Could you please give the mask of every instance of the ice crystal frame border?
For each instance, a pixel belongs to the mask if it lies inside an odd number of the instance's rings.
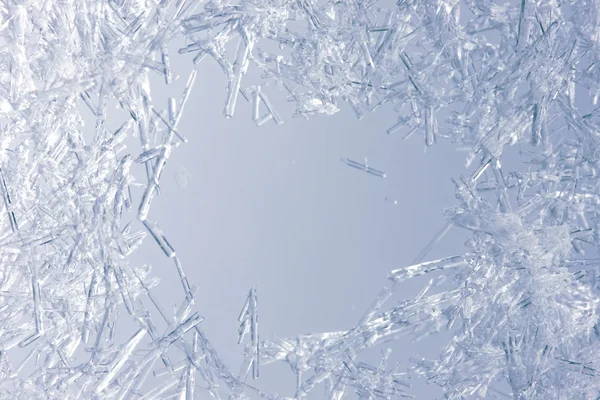
[[[458,206],[447,211],[448,223],[473,231],[469,253],[397,269],[361,322],[346,332],[308,335],[275,343],[258,341],[256,290],[251,291],[241,316],[240,342],[249,331],[245,368],[277,360],[288,362],[299,378],[295,398],[301,398],[323,381],[332,399],[353,391],[361,398],[394,398],[407,395],[401,372],[385,365],[378,368],[355,362],[360,351],[403,332],[427,336],[447,327],[457,332],[438,361],[415,361],[414,372],[443,387],[449,398],[483,397],[498,379],[507,378],[514,398],[596,398],[600,392],[594,357],[598,350],[596,258],[583,255],[598,247],[598,120],[600,17],[597,1],[528,1],[500,4],[489,1],[344,1],[292,0],[196,1],[88,0],[34,1],[6,0],[0,4],[2,47],[0,51],[0,187],[4,203],[0,236],[0,398],[86,398],[105,399],[194,397],[195,380],[202,379],[213,397],[220,398],[218,383],[235,399],[251,393],[275,400],[283,396],[256,390],[224,366],[200,328],[202,317],[193,311],[194,291],[174,250],[155,221],[148,220],[148,210],[171,151],[187,140],[177,127],[197,73],[193,69],[181,99],[170,99],[165,110],[152,102],[147,75],[158,71],[169,85],[172,76],[166,44],[178,36],[189,40],[179,53],[193,53],[194,65],[209,57],[218,62],[229,81],[224,115],[232,116],[241,96],[251,104],[255,124],[283,121],[262,86],[243,86],[248,67],[256,68],[297,104],[297,115],[334,114],[343,101],[359,116],[389,102],[399,112],[398,122],[387,133],[423,134],[426,146],[447,138],[472,149],[467,162],[475,164],[472,175],[456,180]],[[163,315],[170,328],[165,334],[158,332],[140,298],[152,295],[153,282],[148,269],[129,265],[127,258],[148,232],[178,270],[186,299],[173,319]],[[455,289],[436,291],[437,277],[413,300],[384,310],[384,303],[400,281],[441,270],[456,283]],[[504,149],[517,143],[529,146],[530,170],[506,172],[500,163]],[[113,343],[114,323],[121,304],[140,326],[124,344]],[[132,203],[129,187],[134,183],[130,170],[134,161],[146,166],[144,198],[139,206]],[[92,140],[85,141],[79,107],[83,104],[96,118]],[[121,154],[124,139],[135,132],[140,140],[140,154]],[[115,122],[106,105],[116,100],[129,117]],[[73,354],[81,346],[91,347],[88,361],[73,366]],[[137,221],[122,226],[123,209],[137,207]],[[262,41],[274,41],[282,50],[276,55],[259,49]],[[159,375],[161,385],[141,394],[142,383]],[[13,365],[10,354],[20,347],[28,353],[21,363]],[[170,360],[168,347],[177,346],[186,356],[181,360]],[[226,54],[225,43],[237,39],[237,53]],[[372,167],[348,160],[369,172]],[[491,202],[482,192],[495,193]]]

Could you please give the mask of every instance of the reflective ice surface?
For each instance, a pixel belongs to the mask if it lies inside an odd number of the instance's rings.
[[[338,399],[353,393],[361,399],[410,397],[410,378],[419,376],[442,387],[448,398],[479,398],[496,394],[503,381],[509,397],[551,399],[597,398],[600,392],[595,355],[600,350],[598,317],[599,169],[600,13],[596,1],[495,3],[490,1],[241,0],[237,1],[151,0],[4,0],[0,5],[0,191],[3,202],[0,218],[0,398],[131,399],[201,398],[195,390],[199,381],[214,398],[301,398],[324,385],[327,398]],[[445,212],[447,224],[412,264],[390,272],[389,282],[357,325],[341,331],[260,341],[257,288],[251,288],[238,320],[245,359],[239,370],[227,368],[202,330],[202,318],[195,303],[197,287],[189,281],[175,248],[150,212],[170,157],[188,139],[178,126],[198,76],[195,64],[215,59],[229,81],[223,115],[231,118],[244,101],[256,125],[284,123],[271,94],[280,91],[296,106],[296,115],[335,114],[344,103],[359,117],[387,104],[398,113],[397,123],[388,129],[389,135],[420,135],[427,147],[445,139],[469,150],[465,175],[455,179],[457,204]],[[384,351],[378,366],[357,361],[363,350],[408,334],[417,339],[448,329],[454,334],[437,360],[412,359],[410,370],[388,365],[389,352]],[[158,283],[148,267],[132,264],[128,257],[145,240],[154,241],[171,263],[181,287],[179,308],[168,314],[152,295]],[[286,363],[298,377],[296,391],[280,395],[254,388],[249,377],[259,378],[260,364]],[[153,101],[148,74],[159,74],[167,86],[177,80],[170,59],[191,55],[183,92],[164,103]],[[427,252],[453,226],[470,231],[469,252],[432,260]],[[400,283],[425,274],[432,277],[417,297],[393,305],[388,301]],[[382,179],[387,175],[367,163],[343,158],[346,165]],[[504,163],[505,153],[517,149],[523,164]],[[168,53],[173,40],[185,41],[178,54]],[[134,163],[143,166],[143,175],[132,173]],[[261,76],[260,83],[246,78],[253,71]],[[127,333],[123,339],[115,334],[117,324]],[[134,188],[143,192],[138,203],[132,194]]]

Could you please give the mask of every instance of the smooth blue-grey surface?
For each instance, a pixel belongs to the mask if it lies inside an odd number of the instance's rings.
[[[227,120],[222,114],[225,98],[226,81],[215,62],[206,60],[199,67],[198,78],[179,129],[190,141],[174,150],[161,183],[161,194],[153,203],[149,217],[158,220],[181,260],[191,283],[199,285],[197,308],[206,319],[201,325],[228,366],[237,372],[241,361],[242,346],[236,344],[238,324],[237,318],[250,286],[258,286],[261,339],[292,336],[302,333],[348,330],[357,323],[379,290],[388,283],[385,278],[390,270],[409,265],[444,223],[441,209],[454,204],[454,187],[450,179],[463,173],[465,153],[456,152],[452,144],[444,142],[426,150],[420,133],[403,141],[403,132],[390,137],[385,130],[395,123],[394,111],[383,107],[359,121],[345,105],[334,117],[317,116],[308,120],[291,117],[293,110],[273,86],[265,90],[286,121],[280,127],[271,122],[259,128],[252,123],[250,105],[240,97],[234,118]],[[154,273],[163,279],[155,293],[165,307],[181,303],[183,295],[172,261],[167,259],[153,241],[147,239],[141,250],[134,254],[132,262],[152,264]],[[292,396],[295,378],[284,364],[263,366],[259,380],[249,384]],[[167,96],[179,97],[192,65],[190,60],[180,56],[172,61],[175,73],[181,75],[177,83],[166,88],[159,76],[151,75],[154,100],[166,107]],[[390,359],[408,365],[408,355],[435,356],[448,335],[415,346],[403,339],[388,345],[395,350]],[[427,258],[462,253],[464,233],[453,230],[431,251]],[[341,161],[342,156],[362,162],[367,157],[370,166],[384,171],[388,177],[382,179],[349,167]],[[416,295],[426,281],[416,279],[400,288],[392,301]],[[433,398],[440,390],[418,382],[412,392],[418,398]],[[175,176],[183,167],[192,175],[187,188],[177,187]],[[366,354],[368,361],[377,363],[380,358],[378,348]],[[205,391],[200,398],[210,396]]]

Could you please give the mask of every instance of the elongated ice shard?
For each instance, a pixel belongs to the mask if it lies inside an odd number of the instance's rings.
[[[4,202],[5,209],[9,219],[10,223],[11,230],[14,232],[18,230],[18,226],[15,214],[12,208],[12,202],[8,187],[2,170],[0,167],[0,187],[2,190],[2,194]]]
[[[246,73],[248,66],[248,59],[253,47],[254,43],[253,39],[245,34],[241,35],[239,40],[237,58],[233,66],[233,73],[229,80],[228,95],[224,115],[229,118],[233,116],[241,84],[242,77]]]
[[[156,223],[148,220],[143,220],[143,224],[159,246],[166,256],[170,258],[175,256],[175,251],[168,241],[167,241],[160,228]]]
[[[365,171],[365,172],[370,174],[381,178],[385,178],[386,174],[381,171],[368,166],[366,159],[365,158],[365,163],[360,163],[356,161],[349,159],[345,159],[343,158],[340,160],[350,167]]]
[[[241,344],[244,340],[245,336],[250,332],[250,344],[247,351],[246,360],[243,365],[240,374],[240,379],[244,381],[250,367],[252,370],[253,379],[257,379],[259,376],[260,350],[258,328],[258,310],[257,291],[255,286],[250,290],[238,319],[241,324],[238,333],[238,344]]]
[[[90,321],[92,314],[93,298],[95,295],[98,282],[96,273],[94,272],[91,279],[87,292],[87,296],[85,306],[85,311],[82,329],[81,330],[81,338],[83,343],[88,343],[89,339],[90,331]]]
[[[116,358],[113,362],[113,365],[109,367],[109,372],[104,375],[102,379],[98,384],[95,389],[96,393],[100,393],[109,385],[111,381],[116,375],[123,366],[146,333],[146,329],[140,329],[137,333],[126,342],[124,346],[119,353]]]
[[[178,273],[180,278],[181,283],[187,298],[190,302],[193,300],[194,296],[193,292],[191,288],[180,261],[178,257],[173,255],[173,259]]]
[[[35,327],[38,334],[42,334],[44,330],[42,322],[42,312],[43,312],[42,308],[40,292],[40,286],[39,281],[36,276],[37,275],[32,275],[31,282],[34,307],[34,311]]]

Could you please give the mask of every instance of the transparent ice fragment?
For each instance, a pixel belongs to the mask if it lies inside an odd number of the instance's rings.
[[[283,124],[283,121],[271,103],[262,90],[260,86],[253,86],[246,89],[239,89],[240,92],[246,100],[252,103],[252,119],[258,127],[273,119],[278,125]],[[260,106],[262,102],[267,110],[267,113],[260,117]]]
[[[113,363],[112,367],[109,367],[109,371],[102,379],[98,384],[95,389],[96,393],[100,393],[108,386],[110,382],[116,375],[123,366],[135,348],[139,343],[142,339],[146,333],[146,329],[140,329],[135,335],[126,342]]]
[[[304,115],[317,113],[320,114],[332,115],[338,112],[340,109],[333,104],[329,103],[324,103],[321,99],[317,98],[310,98],[305,100],[299,105],[297,109],[297,113]]]
[[[252,373],[253,379],[257,379],[259,375],[260,350],[259,349],[258,322],[258,313],[256,287],[253,287],[250,291],[248,295],[238,319],[241,324],[238,333],[238,344],[241,344],[244,340],[245,336],[250,332],[250,339],[251,343],[246,350],[247,353],[245,362],[240,374],[240,378],[244,381],[250,367],[252,368]]]
[[[350,167],[365,171],[366,172],[370,174],[381,178],[385,178],[386,174],[381,171],[378,170],[368,166],[366,158],[364,163],[361,163],[348,159],[341,158],[342,163],[343,162]]]
[[[156,223],[145,219],[142,222],[143,224],[159,246],[166,256],[170,258],[175,257],[175,251],[169,243]]]

